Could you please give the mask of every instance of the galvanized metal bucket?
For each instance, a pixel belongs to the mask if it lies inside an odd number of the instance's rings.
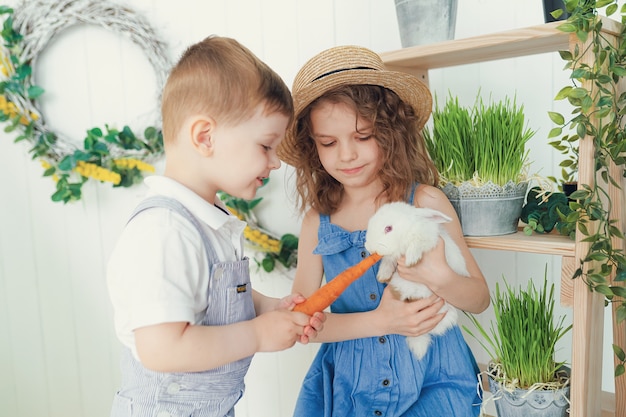
[[[478,188],[467,181],[457,186],[448,184],[442,189],[449,199],[459,218],[464,236],[491,236],[515,233],[518,229],[518,225],[528,187],[528,182],[515,183],[509,182],[503,187],[489,182]]]
[[[434,43],[442,41],[454,39],[457,9],[457,0],[395,0],[396,12],[399,28],[402,47],[406,47]]]
[[[539,389],[531,391],[527,389],[507,389],[499,383],[489,376],[489,387],[494,399],[495,408],[499,417],[568,417],[570,386],[552,390],[545,390]],[[569,373],[569,367],[564,370]]]

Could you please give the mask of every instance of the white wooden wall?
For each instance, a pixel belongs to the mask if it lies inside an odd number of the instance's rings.
[[[0,137],[0,416],[29,417],[106,417],[109,413],[111,400],[119,381],[118,362],[119,346],[113,334],[111,312],[104,280],[107,258],[132,207],[142,198],[144,188],[114,189],[105,184],[86,184],[82,202],[65,205],[49,201],[55,185],[43,176],[39,163],[31,161],[25,145],[12,143],[13,137],[1,132]],[[234,37],[254,51],[290,83],[300,65],[318,51],[338,44],[359,44],[380,52],[400,48],[393,0],[179,0],[175,2],[152,0],[128,0],[122,3],[144,14],[168,44],[172,60],[188,45],[212,33]],[[95,27],[76,27],[62,33],[42,54],[35,70],[38,81],[47,91],[41,107],[54,129],[82,141],[85,128],[106,124],[143,127],[155,108],[156,92],[151,68],[140,50],[120,37]],[[558,54],[543,55],[433,71],[430,86],[441,99],[450,91],[469,105],[479,90],[496,98],[517,94],[518,101],[524,103],[530,126],[538,131],[531,146],[532,170],[547,175],[554,173],[560,157],[549,150],[546,137],[551,126],[546,112],[554,108],[567,112],[551,99],[566,82]],[[248,391],[237,407],[238,416],[273,417],[290,416],[300,384],[317,346],[297,346],[290,351],[256,355],[247,378]],[[460,38],[538,24],[543,22],[540,0],[515,1],[511,0],[460,0],[456,36]],[[474,252],[491,286],[504,275],[512,282],[523,282],[531,277],[541,279],[546,262],[552,279],[558,283],[560,270],[559,259],[543,256],[479,250]],[[290,169],[281,168],[261,194],[267,197],[258,210],[264,224],[278,233],[297,232],[299,221],[288,198],[294,194],[287,177]],[[269,295],[282,296],[290,291],[290,279],[276,273],[254,276],[256,288]],[[613,391],[611,341],[605,340],[604,390]],[[567,360],[570,354],[566,340],[560,355]],[[478,360],[485,360],[483,353],[476,349]],[[487,321],[491,313],[481,315]]]

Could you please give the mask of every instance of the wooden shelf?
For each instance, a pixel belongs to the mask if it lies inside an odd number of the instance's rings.
[[[556,29],[560,22],[553,23],[474,37],[411,47],[380,54],[386,66],[397,70],[401,67],[413,69],[430,69],[488,61],[569,49],[569,35]]]
[[[534,234],[530,236],[525,235],[521,230],[516,233],[498,236],[480,237],[465,236],[465,240],[470,248],[496,250],[502,250],[564,256],[574,256],[575,252],[575,242],[567,237],[555,233],[545,234]]]
[[[546,24],[511,30],[498,33],[405,48],[398,50],[380,53],[380,55],[388,68],[410,72],[490,61],[570,49],[570,37],[567,33],[561,32],[556,28],[563,22],[553,22]],[[613,20],[604,18],[603,27],[605,33],[618,34],[621,26]]]

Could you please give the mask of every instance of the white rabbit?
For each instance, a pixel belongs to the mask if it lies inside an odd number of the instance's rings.
[[[435,247],[440,236],[444,241],[446,260],[451,268],[460,275],[469,276],[464,258],[459,248],[440,224],[452,221],[449,217],[436,210],[425,208],[418,208],[403,202],[393,202],[381,206],[369,221],[366,236],[365,248],[371,253],[377,253],[383,256],[377,276],[379,282],[388,282],[400,299],[405,300],[411,300],[429,297],[434,293],[425,285],[400,278],[396,271],[397,261],[400,256],[405,255],[406,265],[415,265],[422,257],[423,253],[430,251]],[[439,312],[447,312],[444,317],[430,333],[440,335],[456,323],[458,314],[457,310],[446,302]],[[431,335],[427,333],[416,337],[407,337],[407,342],[412,352],[420,359],[424,356],[431,342]]]

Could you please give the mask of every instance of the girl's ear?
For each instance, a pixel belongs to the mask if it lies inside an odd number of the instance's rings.
[[[203,156],[211,156],[214,150],[214,144],[211,135],[215,128],[215,120],[209,117],[199,117],[194,119],[190,126],[192,147]]]

